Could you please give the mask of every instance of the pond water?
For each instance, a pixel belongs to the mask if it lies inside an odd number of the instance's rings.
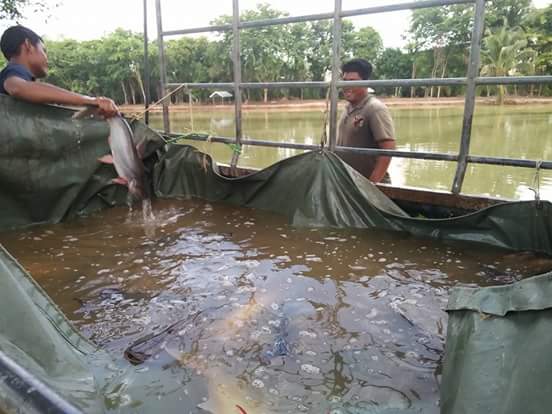
[[[136,341],[176,324],[173,332],[162,337],[162,341],[145,343],[144,369],[169,369],[182,379],[167,390],[153,382],[146,397],[159,398],[171,392],[182,392],[182,412],[232,412],[238,404],[249,413],[345,412],[382,406],[404,408],[427,401],[437,414],[440,371],[447,317],[444,311],[450,286],[505,284],[542,271],[550,262],[479,246],[417,239],[401,234],[366,230],[302,228],[288,226],[283,217],[255,210],[195,200],[156,200],[153,204],[155,219],[144,224],[141,211],[130,212],[127,208],[114,208],[68,222],[0,234],[0,242],[17,258],[85,336],[120,358]],[[206,385],[201,392],[191,392],[198,383]]]

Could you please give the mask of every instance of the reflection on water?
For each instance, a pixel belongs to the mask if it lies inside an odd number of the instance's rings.
[[[478,155],[543,160],[552,160],[552,147],[548,144],[552,136],[552,107],[548,105],[503,106],[477,105],[472,132],[471,154]],[[422,107],[411,109],[396,107],[391,108],[396,127],[399,149],[414,151],[457,153],[460,139],[463,107],[452,106],[448,107]],[[243,123],[244,135],[248,137],[298,143],[316,144],[320,142],[323,122],[323,110],[308,109],[304,111],[273,109],[269,111],[244,111]],[[463,192],[510,198],[533,199],[533,193],[522,189],[533,184],[534,170],[519,168],[470,165],[467,172]],[[457,163],[395,158],[390,166],[394,184],[445,190],[451,189]],[[215,134],[232,137],[234,133],[233,113],[230,107],[227,111],[194,109],[194,124],[196,132],[203,130]],[[281,159],[297,154],[298,150],[254,147],[245,147],[240,162],[243,166],[265,167]],[[209,144],[193,143],[199,148],[212,154],[218,161],[228,163],[231,158],[231,149],[222,144]],[[190,128],[191,122],[188,112],[172,113],[172,129],[181,131]],[[552,200],[552,173],[542,173],[541,198]],[[162,123],[158,115],[152,118],[152,125],[160,128]]]
[[[130,345],[152,333],[159,333],[172,324],[176,327],[156,341],[151,339],[132,348],[141,352],[145,377],[160,368],[183,378],[168,391],[154,382],[150,385],[150,396],[161,398],[177,389],[182,396],[182,412],[231,412],[236,404],[252,413],[339,412],[381,406],[405,408],[424,400],[438,413],[439,374],[447,316],[444,310],[449,288],[459,283],[466,285],[508,283],[535,271],[534,262],[496,250],[414,239],[402,234],[362,230],[309,229],[289,227],[279,216],[253,210],[196,201],[154,200],[154,227],[143,228],[142,212],[115,208],[72,222],[1,234],[0,241],[18,259],[85,335],[120,358]],[[539,272],[549,262],[539,262]],[[207,384],[199,393],[196,384]]]

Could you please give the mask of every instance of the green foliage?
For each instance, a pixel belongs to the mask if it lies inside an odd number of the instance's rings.
[[[537,52],[538,56],[535,65],[535,70],[537,74],[548,74],[552,73],[552,4],[547,7],[542,9],[532,10],[523,20],[522,25],[527,33],[528,43],[531,48]]]
[[[350,49],[350,57],[361,57],[369,61],[374,62],[379,58],[383,50],[383,42],[378,32],[371,27],[364,27],[355,32],[351,33],[351,38],[350,42],[347,42],[347,49]]]
[[[18,19],[22,17],[22,12],[23,8],[29,7],[33,7],[35,12],[40,11],[44,11],[46,8],[46,2],[41,0],[0,0],[0,20],[5,19]]]
[[[484,64],[481,70],[481,74],[485,76],[504,76],[517,75],[526,73],[534,75],[534,71],[536,55],[535,51],[527,47],[528,43],[526,34],[519,28],[510,28],[505,18],[502,26],[494,30],[488,29],[483,42],[482,55],[482,59]],[[497,102],[502,104],[505,94],[505,87],[501,85],[498,88]]]
[[[413,60],[412,62],[413,54],[405,53],[397,48],[385,48],[375,61],[375,65],[373,77],[376,79],[408,79],[411,75]],[[386,88],[385,93],[390,94],[399,94],[399,89]],[[402,94],[406,94],[405,90]]]
[[[524,18],[531,10],[531,0],[493,0],[486,3],[486,27],[492,29],[500,27],[503,25],[504,19],[509,27],[516,27],[520,26]]]

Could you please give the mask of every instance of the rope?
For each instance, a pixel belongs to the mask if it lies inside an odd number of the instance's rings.
[[[241,145],[236,143],[227,143],[227,144],[231,149],[233,152],[231,161],[230,166],[230,174],[235,177],[237,176],[237,166],[241,152],[242,152]]]
[[[151,104],[144,110],[143,111],[131,114],[130,117],[137,120],[141,119],[144,115],[152,109],[157,106],[169,97],[182,89],[182,88],[187,87],[187,84],[182,84],[176,88],[168,93],[160,99],[152,104]]]
[[[532,188],[530,188],[535,194],[535,200],[538,206],[540,203],[540,172],[542,164],[542,160],[537,160],[535,168],[536,168],[533,180]]]
[[[320,143],[321,149],[325,149],[324,148],[328,141],[327,131],[329,119],[329,115],[330,93],[330,88],[328,88],[326,94],[326,101],[325,99],[326,107],[324,113],[324,118],[323,129],[321,137],[321,141]]]

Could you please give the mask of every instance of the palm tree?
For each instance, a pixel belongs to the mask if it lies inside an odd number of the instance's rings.
[[[527,47],[527,35],[519,28],[509,28],[505,20],[503,26],[493,31],[487,29],[486,36],[483,40],[482,56],[484,64],[481,70],[481,75],[486,76],[510,76],[525,73],[530,73],[536,58],[536,52]],[[506,90],[504,85],[498,85],[497,103],[502,105]]]

